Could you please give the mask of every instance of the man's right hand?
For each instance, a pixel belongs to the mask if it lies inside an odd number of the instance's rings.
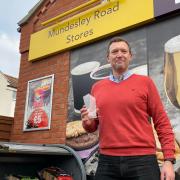
[[[97,118],[93,119],[95,118],[89,118],[88,113],[88,108],[87,110],[86,106],[82,106],[84,107],[80,110],[81,114],[82,124],[84,128],[87,132],[93,132],[97,129],[98,125],[98,123]]]
[[[81,117],[82,121],[85,121],[90,123],[93,119],[94,120],[93,118],[89,118],[88,113],[89,113],[88,110],[85,105],[84,105],[80,111],[81,113]]]

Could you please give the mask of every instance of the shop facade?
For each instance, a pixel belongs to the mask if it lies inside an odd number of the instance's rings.
[[[114,36],[120,36],[128,40],[132,48],[133,60],[129,68],[136,73],[150,76],[154,81],[159,91],[175,132],[180,132],[180,61],[176,60],[180,55],[179,49],[170,44],[173,40],[178,45],[180,41],[180,16],[179,12],[180,4],[177,0],[166,1],[154,0],[149,0],[145,1],[141,0],[128,1],[117,0],[113,1],[85,0],[68,0],[64,1],[52,0],[41,0],[19,23],[21,36],[20,45],[21,60],[14,123],[11,135],[11,141],[23,143],[50,144],[69,144],[73,146],[66,136],[67,123],[80,120],[79,111],[83,104],[83,96],[89,92],[92,84],[99,80],[108,76],[109,72],[109,66],[106,59],[106,47],[109,40]],[[86,146],[90,148],[98,143],[96,137],[91,144]],[[74,147],[78,150],[83,150],[83,148]]]

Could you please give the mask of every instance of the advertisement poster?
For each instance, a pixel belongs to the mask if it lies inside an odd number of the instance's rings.
[[[157,88],[166,111],[170,120],[178,144],[180,144],[180,70],[180,63],[179,59],[180,47],[180,33],[179,29],[180,25],[179,17],[174,17],[174,18],[150,25],[134,29],[134,30],[115,35],[126,39],[130,44],[133,56],[133,59],[129,67],[129,68],[133,73],[145,75],[149,76],[154,82]],[[82,130],[80,131],[81,120],[80,111],[84,103],[83,98],[86,94],[90,93],[92,85],[98,81],[109,76],[111,69],[107,61],[107,54],[106,49],[111,37],[83,47],[75,49],[71,53],[71,57],[70,80],[69,85],[68,114],[66,134],[66,144],[73,148],[84,158],[89,156],[98,143],[98,133],[88,133]]]
[[[28,81],[27,94],[26,99],[26,103],[24,121],[24,126],[23,130],[26,131],[41,130],[46,129],[50,129],[51,115],[52,103],[53,87],[54,75],[49,75],[51,76],[47,76],[32,80]]]
[[[107,46],[110,39],[106,39],[101,41],[85,47],[83,47],[77,50],[72,51],[71,56],[71,68],[70,72],[71,76],[70,82],[69,103],[69,109],[68,113],[69,117],[68,120],[71,121],[76,120],[80,118],[80,110],[84,104],[83,98],[86,94],[90,93],[92,85],[98,81],[108,77],[111,72],[111,67],[107,60],[106,53]],[[128,33],[125,35],[121,35],[126,39],[128,39],[132,48],[133,56],[133,60],[129,67],[129,69],[136,73],[144,75],[148,75],[147,47],[146,43],[146,32],[144,29],[140,31],[134,31],[134,33]]]
[[[98,132],[88,133],[83,131],[80,114],[80,110],[84,104],[83,98],[86,94],[90,93],[92,85],[97,82],[109,76],[111,72],[111,67],[107,60],[107,54],[106,50],[109,39],[105,39],[91,45],[85,46],[75,50],[71,52],[70,84],[69,85],[70,89],[69,93],[68,119],[66,133],[66,144],[74,149],[79,153],[82,158],[86,158],[97,146],[99,137]],[[144,30],[140,31],[135,31],[132,35],[131,33],[127,34],[124,38],[128,38],[132,46],[133,56],[133,60],[129,68],[135,73],[143,75],[148,75],[148,67],[147,54],[146,37],[145,39],[146,31]]]
[[[179,17],[174,17],[174,18],[144,27],[135,29],[131,31],[124,33],[118,34],[115,36],[120,36],[128,41],[131,47],[133,58],[129,68],[134,73],[150,76],[153,80],[158,90],[165,108],[169,117],[171,121],[174,131],[180,131],[180,69],[179,71],[180,63],[179,59],[180,47],[180,33],[179,29],[180,25]],[[69,97],[69,101],[68,121],[72,121],[76,120],[80,118],[80,110],[84,103],[83,100],[83,96],[90,92],[93,84],[98,81],[106,77],[110,74],[111,70],[110,66],[107,64],[106,51],[108,43],[111,38],[108,38],[72,51],[71,56],[71,68],[70,73],[71,73]]]

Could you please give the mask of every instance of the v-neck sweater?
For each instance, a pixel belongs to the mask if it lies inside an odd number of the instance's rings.
[[[100,153],[102,154],[116,156],[130,156],[141,155],[156,154],[156,145],[151,123],[149,118],[152,117],[153,123],[158,135],[159,139],[161,143],[163,153],[165,158],[174,158],[174,153],[175,149],[174,144],[174,137],[171,125],[168,117],[165,111],[159,95],[157,90],[153,82],[150,77],[146,76],[139,75],[133,74],[127,79],[119,83],[116,83],[107,79],[99,81],[93,85],[92,90],[92,94],[96,99],[97,106],[99,110],[98,115],[98,120],[95,120],[89,127],[84,121],[83,126],[87,131],[92,132],[97,129],[99,124],[99,139]]]

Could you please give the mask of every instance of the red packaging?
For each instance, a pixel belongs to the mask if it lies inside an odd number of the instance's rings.
[[[61,180],[73,180],[71,176],[60,176],[56,179]]]

